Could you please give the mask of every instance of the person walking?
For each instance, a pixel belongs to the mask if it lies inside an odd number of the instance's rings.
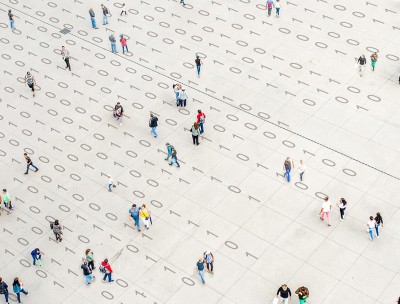
[[[200,135],[201,137],[204,133],[204,127],[206,116],[201,110],[198,110],[197,118],[197,122],[199,127]]]
[[[94,29],[98,29],[97,24],[96,26],[95,14],[94,10],[91,8],[90,7],[89,13],[91,21],[92,28]]]
[[[186,103],[188,98],[188,96],[186,92],[186,89],[183,87],[182,86],[179,96],[179,106],[184,107],[186,107]]]
[[[152,225],[151,213],[147,208],[145,204],[142,204],[141,209],[140,208],[139,214],[142,219],[144,225],[146,229],[149,229],[150,225]]]
[[[28,71],[25,77],[25,84],[29,85],[28,86],[32,91],[33,97],[35,97],[35,91],[34,86],[36,85],[36,81],[34,77],[33,78],[33,74],[32,76],[29,71]]]
[[[368,232],[369,232],[370,240],[373,241],[373,232],[376,228],[376,222],[373,216],[371,216],[370,215],[369,220],[367,224]]]
[[[122,118],[124,114],[124,111],[122,106],[119,101],[117,103],[114,108],[113,115],[116,119],[118,123],[119,121],[119,126],[122,126]]]
[[[8,12],[8,14],[10,25],[11,30],[14,30],[15,29],[14,22],[14,15],[12,13],[11,8]]]
[[[141,209],[141,207],[137,207],[136,203],[131,206],[133,207],[129,209],[130,218],[132,218],[133,219],[138,230],[138,232],[141,232],[140,228],[139,213]]]
[[[41,252],[39,248],[35,248],[31,253],[31,254],[33,261],[33,265],[35,266],[37,262],[38,266],[42,266],[41,256]]]
[[[309,296],[309,291],[307,287],[301,286],[295,292],[296,295],[297,293],[299,300],[299,304],[304,304]]]
[[[8,214],[11,214],[13,210],[13,207],[11,201],[10,195],[7,190],[8,189],[3,189],[3,194],[2,198],[0,198],[1,200],[4,204],[5,209],[7,210]]]
[[[172,149],[174,148],[171,144],[167,143],[166,142],[167,152],[167,157],[164,159],[168,161],[169,159],[172,155]]]
[[[203,64],[203,62],[198,55],[196,55],[196,59],[195,60],[196,66],[198,77],[200,77],[201,67]]]
[[[306,167],[303,162],[303,160],[300,160],[300,163],[298,167],[298,171],[300,178],[301,183],[303,181],[303,177],[306,169]]]
[[[125,49],[127,53],[128,51],[129,53],[127,44],[127,40],[121,33],[120,38],[120,42],[122,47],[123,53],[125,53]]]
[[[100,270],[103,274],[104,272],[103,282],[106,282],[106,278],[108,277],[108,282],[110,282],[110,283],[114,281],[112,278],[112,275],[113,271],[110,264],[109,265],[108,259],[104,259],[106,260],[102,261]]]
[[[24,153],[24,156],[27,163],[27,168],[25,173],[23,174],[27,174],[29,173],[29,169],[31,165],[35,170],[35,172],[36,172],[40,169],[36,167],[33,163],[29,156],[28,157],[27,153]]]
[[[207,251],[203,253],[203,258],[206,264],[207,271],[212,273],[213,275],[213,269],[214,257],[211,251]]]
[[[122,16],[123,12],[126,16],[127,14],[127,12],[125,7],[125,3],[123,3],[121,9],[121,11],[120,16]]]
[[[281,4],[280,5],[280,0],[276,0],[275,4],[274,4],[276,11],[276,18],[279,18],[280,14]]]
[[[87,262],[88,267],[92,270],[96,269],[95,268],[94,263],[94,255],[91,249],[87,249],[85,252],[85,259]]]
[[[374,71],[378,58],[378,56],[377,52],[373,52],[375,53],[371,54],[370,59],[371,59],[371,63],[372,71]]]
[[[196,265],[196,268],[200,276],[202,283],[205,284],[203,273],[204,269],[204,260],[201,258],[200,258]]]
[[[112,176],[109,174],[108,175],[109,178],[108,183],[108,191],[111,192],[112,192],[112,188],[115,188],[116,186],[114,183]]]
[[[376,237],[379,238],[379,227],[381,224],[383,229],[383,219],[380,213],[381,212],[377,212],[375,217],[374,219],[376,223],[375,227],[376,233]]]
[[[85,277],[85,281],[86,285],[90,285],[91,281],[93,281],[95,278],[92,273],[92,269],[88,266],[88,262],[86,259],[81,266],[82,271],[83,269],[83,274]]]
[[[326,217],[328,222],[328,226],[331,226],[330,216],[330,212],[332,207],[332,205],[330,201],[328,196],[325,196],[324,201],[322,204],[322,206],[320,212],[320,218],[323,222],[325,215]]]
[[[176,105],[179,106],[179,98],[181,87],[181,85],[177,83],[175,84],[173,84],[173,89],[175,94],[176,100]]]
[[[293,161],[292,161],[290,157],[287,157],[285,161],[284,162],[283,168],[285,172],[284,174],[288,182],[290,182],[290,173],[293,166],[294,169],[295,165]]]
[[[176,163],[177,167],[180,167],[180,165],[177,159],[177,150],[176,152],[175,148],[172,148],[171,156],[171,160],[169,164],[169,165],[173,165],[171,164]]]
[[[156,129],[158,125],[158,118],[151,113],[150,115],[149,126],[151,128],[151,132],[156,139],[158,136],[158,134]]]
[[[114,35],[112,34],[109,36],[109,40],[111,44],[111,47],[112,53],[117,53],[116,48],[116,39]]]
[[[362,55],[358,58],[357,62],[359,66],[359,70],[360,76],[361,77],[363,76],[366,64],[366,60],[365,55]]]
[[[2,278],[0,276],[0,294],[3,294],[5,296],[6,304],[9,304],[8,297],[9,299],[8,285],[4,282]]]
[[[340,215],[340,221],[343,221],[344,220],[345,212],[347,205],[347,201],[343,198],[342,198],[338,201],[340,202],[336,205],[339,207]]]
[[[194,123],[191,129],[190,130],[192,133],[193,144],[195,145],[199,145],[199,141],[198,140],[200,132],[199,133],[199,128],[197,122],[194,122]]]
[[[71,71],[70,60],[70,54],[68,50],[63,46],[62,45],[61,53],[62,57],[66,64],[66,68],[65,69],[69,68],[69,71]]]
[[[58,220],[55,220],[55,222],[50,224],[51,228],[52,229],[54,234],[56,238],[56,241],[62,241],[62,239],[61,235],[63,234],[62,230],[62,226],[60,224]]]
[[[276,296],[274,300],[274,304],[278,304],[280,302],[287,304],[289,304],[289,301],[291,301],[292,297],[291,291],[286,284],[283,284],[277,291]]]
[[[18,303],[22,303],[20,294],[22,293],[28,296],[28,292],[24,290],[22,282],[20,281],[18,277],[16,277],[13,282],[13,290],[15,294],[16,292],[17,298]]]
[[[185,5],[184,0],[180,0],[180,4],[182,4],[184,6]]]
[[[108,19],[109,11],[107,7],[102,4],[101,3],[101,7],[103,14],[103,25],[107,25],[108,23]]]
[[[268,13],[268,17],[272,16],[271,15],[272,10],[273,6],[273,1],[271,0],[267,0],[266,6],[267,8]]]

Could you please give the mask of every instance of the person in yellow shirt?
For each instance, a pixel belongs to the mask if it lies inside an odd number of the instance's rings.
[[[151,213],[147,208],[145,204],[142,204],[141,209],[139,212],[139,214],[142,219],[143,223],[147,230],[148,228],[149,230],[150,225],[152,225]]]

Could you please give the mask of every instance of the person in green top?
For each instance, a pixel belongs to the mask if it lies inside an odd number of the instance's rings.
[[[88,263],[88,267],[92,270],[95,268],[94,264],[94,260],[93,251],[92,253],[91,249],[87,249],[85,252],[86,257],[85,258]]]
[[[2,200],[6,209],[8,209],[8,212],[11,213],[13,208],[11,202],[10,196],[8,192],[7,193],[7,189],[3,189],[3,195]]]

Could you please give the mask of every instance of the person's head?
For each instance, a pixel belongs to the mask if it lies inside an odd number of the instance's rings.
[[[65,46],[62,46],[62,49],[65,49]]]
[[[28,77],[30,74],[29,70],[27,73]]]
[[[57,225],[59,225],[59,220],[55,220],[54,224]]]
[[[288,157],[287,156],[286,161],[290,161],[290,157]]]
[[[0,278],[0,283],[3,281],[1,277]]]
[[[287,290],[287,286],[288,285],[284,284],[281,286],[283,290]]]
[[[6,193],[7,191],[7,189],[3,189],[3,193]]]
[[[303,160],[300,160],[300,164],[303,164]]]
[[[14,277],[13,285],[19,284],[19,279],[17,276],[15,279]]]
[[[133,203],[132,208],[136,208],[136,204],[134,204]]]
[[[85,252],[86,255],[90,253],[91,249],[87,249]]]
[[[35,248],[35,251],[38,253],[40,253],[40,249],[39,248]]]
[[[198,109],[198,113],[201,113],[203,111],[199,110]]]
[[[180,88],[183,90],[181,91],[185,91],[185,87]]]
[[[150,117],[154,117],[154,116],[151,112]]]
[[[199,262],[203,262],[203,258],[199,258]]]
[[[120,102],[117,102],[117,105],[120,105]]]
[[[347,205],[347,201],[343,198],[340,199],[340,200],[343,205]]]
[[[324,201],[328,201],[329,199],[328,195],[327,197],[326,195],[324,198]]]
[[[196,55],[196,59],[199,59],[199,55]]]
[[[27,153],[24,153],[25,158],[27,155]]]
[[[167,143],[166,142],[166,146],[169,146],[171,144]]]
[[[120,37],[123,38],[123,34],[121,34]]]
[[[87,265],[88,263],[85,259],[83,263],[85,265]]]
[[[101,4],[101,7],[104,7],[104,4]]]
[[[107,258],[103,261],[106,263],[108,263],[108,259]]]
[[[381,217],[380,212],[376,212],[376,215],[378,218]]]
[[[372,220],[374,219],[373,216],[370,216],[369,219]]]
[[[362,58],[365,58],[365,55],[363,53]]]
[[[10,8],[8,12],[11,13],[11,9]]]
[[[198,126],[197,122],[194,122],[194,128],[197,129],[198,129]]]

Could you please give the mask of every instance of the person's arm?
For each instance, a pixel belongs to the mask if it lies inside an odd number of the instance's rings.
[[[291,302],[291,300],[292,296],[290,288],[288,288],[289,298]]]
[[[35,77],[32,76],[34,86],[35,84],[36,86],[36,82]]]
[[[278,289],[276,295],[276,297],[277,299],[281,291],[281,287],[279,288]]]
[[[320,209],[320,215],[323,211],[323,208]]]

